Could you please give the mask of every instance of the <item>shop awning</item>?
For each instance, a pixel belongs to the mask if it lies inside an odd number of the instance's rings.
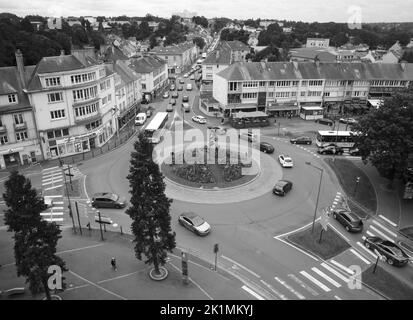
[[[312,111],[322,111],[323,109],[322,107],[316,106],[308,106],[306,107],[302,107],[303,110]]]
[[[371,106],[377,108],[378,108],[382,105],[383,101],[382,99],[369,99],[368,101]]]

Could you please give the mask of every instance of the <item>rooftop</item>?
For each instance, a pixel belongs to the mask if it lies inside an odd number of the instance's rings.
[[[136,58],[132,58],[128,66],[133,69],[136,73],[141,73],[139,74],[153,72],[154,70],[158,69],[163,66],[167,63],[162,59],[156,56],[144,56],[142,57]]]

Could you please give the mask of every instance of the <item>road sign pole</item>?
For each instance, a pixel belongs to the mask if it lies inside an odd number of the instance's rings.
[[[217,271],[217,256],[219,249],[219,244],[215,244],[214,247],[215,258],[215,262],[214,271]]]
[[[78,219],[80,233],[82,236],[82,229],[80,219],[78,205],[77,201],[75,201],[75,205]]]
[[[319,243],[321,243],[322,239],[322,235],[324,230],[322,227],[320,234]]]
[[[99,218],[99,224],[100,228],[101,240],[104,241],[102,228],[102,224],[100,211],[97,211]]]
[[[188,261],[187,253],[182,251],[181,253],[182,263],[182,274],[183,284],[187,285],[188,283],[188,265],[187,261]]]
[[[69,173],[69,177],[71,188],[72,192],[73,191],[72,178],[71,169],[70,171],[71,168],[69,164],[68,167]]]
[[[373,274],[375,274],[376,270],[380,257],[378,256],[373,270]]]

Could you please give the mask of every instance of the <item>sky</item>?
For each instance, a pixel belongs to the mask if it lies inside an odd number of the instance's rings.
[[[186,10],[208,18],[219,17],[227,17],[233,19],[244,19],[253,18],[302,21],[309,22],[354,22],[358,23],[379,22],[413,22],[413,0],[171,0],[55,0],[0,0],[0,12],[9,12],[21,16],[32,14],[38,14],[44,16],[62,17],[73,16],[118,16],[122,15],[133,16],[143,16],[149,13],[156,16],[169,17],[173,14]]]

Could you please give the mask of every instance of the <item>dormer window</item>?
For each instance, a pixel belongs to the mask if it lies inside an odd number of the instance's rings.
[[[61,85],[60,81],[60,77],[54,77],[52,78],[46,78],[45,81],[47,87],[61,86],[59,85]]]
[[[9,103],[16,103],[17,101],[17,95],[15,94],[10,94],[9,93],[8,98]]]

